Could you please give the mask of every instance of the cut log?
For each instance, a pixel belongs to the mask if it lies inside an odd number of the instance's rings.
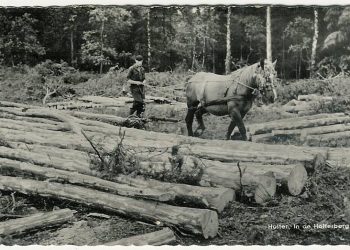
[[[144,188],[146,189],[151,188],[153,189],[167,191],[175,193],[176,197],[176,202],[183,204],[194,204],[202,207],[214,209],[219,212],[222,212],[225,207],[232,201],[235,200],[235,195],[234,190],[226,188],[215,188],[195,186],[177,183],[170,183],[149,179],[146,180],[141,178],[133,178],[126,176],[120,176],[115,178],[115,181],[139,188]]]
[[[339,132],[350,131],[350,125],[346,124],[335,124],[337,125],[324,126],[311,128],[307,128],[300,130],[300,138],[303,142],[305,140],[308,135],[317,135],[333,133]]]
[[[92,108],[103,107],[103,105],[94,103],[89,103],[78,101],[70,101],[68,102],[63,102],[47,103],[46,106],[48,106],[48,107],[60,110],[69,110],[85,108]]]
[[[258,184],[255,190],[254,195],[255,202],[258,204],[263,204],[269,201],[275,196],[276,192],[277,183],[274,175],[272,172],[268,172],[263,175],[259,176],[259,179]]]
[[[109,242],[103,245],[109,246],[113,246],[117,245],[128,246],[132,245],[137,246],[141,246],[150,245],[155,246],[168,245],[171,243],[175,243],[176,239],[175,235],[172,230],[168,228],[164,228],[164,229],[154,232],[141,235],[133,236],[128,238],[124,238],[113,242]]]
[[[90,161],[83,162],[78,160],[70,159],[64,159],[57,157],[53,155],[49,155],[40,153],[31,152],[27,150],[15,149],[0,146],[0,158],[6,158],[19,161],[30,162],[37,165],[44,166],[61,169],[62,170],[76,171],[77,172],[87,174],[96,175],[96,173],[90,169]]]
[[[68,209],[61,209],[50,212],[43,213],[39,213],[26,217],[0,222],[0,235],[2,236],[11,235],[22,234],[27,231],[40,228],[41,229],[46,227],[55,225],[65,223],[71,220],[74,215],[72,210]]]
[[[306,95],[299,95],[297,99],[300,101],[317,101],[321,100],[332,101],[333,99],[333,97],[329,96],[322,96],[314,94],[310,94]]]
[[[218,231],[218,218],[217,213],[211,210],[180,207],[173,206],[151,201],[138,200],[126,197],[115,195],[67,184],[52,183],[30,180],[15,177],[3,176],[0,179],[0,190],[16,191],[21,193],[51,197],[67,200],[106,210],[138,219],[149,221],[154,223],[158,221],[165,223],[167,225],[174,225],[186,231],[196,234],[201,235],[205,238],[211,238],[216,236]]]
[[[311,127],[324,126],[336,124],[348,123],[350,121],[350,117],[343,114],[345,113],[336,113],[334,114],[321,114],[310,116],[294,118],[282,119],[264,123],[254,124],[249,125],[249,130],[253,135],[260,134],[270,133],[274,130],[284,130],[299,129]]]
[[[71,184],[75,184],[92,188],[99,190],[105,191],[123,196],[153,200],[164,202],[169,201],[175,200],[175,194],[172,192],[167,190],[153,189],[150,187],[146,189],[133,187],[105,180],[95,177],[81,174],[73,172],[50,168],[37,166],[37,165],[12,160],[8,159],[0,158],[0,173],[7,173],[10,169],[10,172],[15,171],[20,175],[25,173],[30,174],[45,180],[49,179],[51,181],[63,181]]]
[[[289,176],[288,175],[287,183],[289,194],[296,196],[301,194],[305,185],[307,181],[307,173],[306,169],[302,166],[298,166],[292,170]]]
[[[350,131],[345,131],[343,132],[339,132],[327,134],[315,135],[310,135],[306,136],[305,141],[306,144],[310,146],[327,147],[345,147],[350,146]]]

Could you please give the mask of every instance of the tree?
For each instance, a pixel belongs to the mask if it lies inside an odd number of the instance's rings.
[[[318,11],[315,7],[314,12],[314,32],[312,46],[311,60],[310,73],[310,77],[314,77],[315,73],[316,56],[316,52],[318,39],[318,32],[319,34],[318,27]]]
[[[65,30],[68,30],[70,34],[69,36],[70,38],[70,61],[71,65],[77,66],[76,65],[75,55],[74,46],[74,34],[76,30],[76,25],[77,15],[75,14],[72,15],[71,14],[68,20],[69,21],[68,25],[65,28]]]
[[[226,44],[226,55],[225,66],[225,70],[226,74],[228,74],[230,73],[231,61],[231,7],[228,7],[227,18],[227,27]]]
[[[148,69],[150,72],[151,68],[151,35],[150,18],[151,8],[149,8],[147,12],[147,45],[148,51],[147,55]]]
[[[45,54],[45,50],[43,46],[41,46],[38,40],[37,35],[38,32],[34,29],[34,26],[37,21],[36,19],[32,18],[30,14],[26,13],[19,17],[15,17],[12,21],[7,19],[2,21],[8,21],[8,26],[7,24],[6,31],[4,28],[0,45],[0,50],[4,57],[8,59],[12,66],[22,62],[26,63],[30,63],[29,59],[32,56],[39,56]]]
[[[302,64],[305,63],[310,64],[310,50],[312,43],[312,39],[311,39],[313,32],[313,22],[309,19],[298,16],[292,21],[288,24],[284,31],[286,37],[289,41],[289,47],[288,51],[294,55],[295,61],[295,76],[298,80],[301,75]]]
[[[89,31],[84,32],[84,43],[82,46],[82,58],[84,62],[89,62],[97,66],[99,65],[99,72],[102,73],[103,71],[103,65],[110,64],[112,59],[117,57],[117,53],[114,46],[115,42],[113,39],[118,34],[124,32],[125,28],[129,27],[131,24],[129,19],[131,13],[123,8],[113,7],[104,8],[100,7],[102,8],[97,8],[90,11],[90,16],[89,23],[92,25],[93,29]]]
[[[318,63],[318,71],[325,76],[331,76],[336,74],[340,72],[344,73],[350,71],[350,48],[349,44],[350,40],[350,33],[349,29],[350,21],[350,7],[332,7],[326,11],[324,20],[328,23],[327,28],[330,33],[328,35],[323,42],[322,51],[325,55],[323,59]]]
[[[270,62],[272,62],[272,58],[271,39],[271,8],[272,7],[268,6],[266,12],[266,46],[267,60]]]
[[[253,55],[255,55],[254,59],[253,60],[255,63],[259,58],[260,60],[261,56],[265,54],[265,44],[262,42],[266,40],[265,32],[265,28],[263,22],[263,20],[259,17],[255,15],[246,15],[244,16],[239,16],[239,20],[243,27],[243,30],[246,42],[246,46],[248,47],[248,53],[245,59],[245,60],[242,57],[242,50],[241,53],[241,62],[243,59],[246,63],[248,63]]]

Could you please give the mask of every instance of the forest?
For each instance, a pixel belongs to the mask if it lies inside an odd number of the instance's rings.
[[[180,70],[185,71],[205,71],[220,74],[257,62],[261,58],[266,58],[266,37],[268,29],[271,34],[271,47],[272,59],[277,61],[277,69],[280,79],[296,79],[307,78],[311,76],[324,77],[346,74],[349,70],[350,51],[348,45],[350,34],[348,27],[350,22],[350,7],[341,6],[324,7],[240,6],[67,6],[66,7],[8,8],[4,7],[0,9],[0,63],[5,66],[34,65],[49,60],[59,63],[63,61],[79,70],[100,73],[107,72],[111,67],[128,68],[133,62],[132,57],[140,53],[145,59],[143,64],[148,72],[155,71],[159,72]],[[267,17],[269,15],[270,23],[267,28]]]

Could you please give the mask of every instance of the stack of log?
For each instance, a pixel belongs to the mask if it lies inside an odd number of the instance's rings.
[[[249,130],[253,137],[253,141],[258,142],[262,142],[269,143],[267,142],[281,143],[286,142],[290,143],[291,139],[296,144],[308,146],[329,147],[346,147],[350,146],[350,116],[344,113],[334,113],[330,114],[320,114],[286,119],[276,120],[269,122],[249,125]]]
[[[328,157],[332,158],[337,152],[331,152],[324,148],[315,148],[280,145],[270,145],[248,142],[209,140],[147,131],[130,128],[120,128],[105,122],[79,118],[72,113],[23,105],[1,102],[0,117],[0,190],[9,190],[21,193],[55,198],[72,201],[137,219],[172,227],[208,238],[215,237],[218,231],[218,214],[236,197],[235,192],[249,191],[256,203],[265,204],[280,190],[295,196],[302,193],[308,174]],[[91,168],[91,157],[96,157],[96,150],[86,138],[98,146],[100,152],[111,152],[120,144],[132,151],[140,170],[147,178],[120,175],[109,181],[100,178],[100,173]],[[174,170],[174,166],[180,168],[188,173],[200,167],[203,171],[196,183],[187,184],[179,183],[170,183],[155,179],[163,174]],[[264,127],[257,130],[264,131]]]
[[[327,104],[331,103],[333,101],[333,97],[329,96],[321,96],[314,94],[311,94],[307,95],[299,95],[296,101],[295,99],[294,99],[290,101],[282,107],[284,111],[291,113],[295,113],[299,115],[307,115],[316,114],[317,112],[317,107],[321,104],[319,103]]]
[[[69,110],[87,108],[101,107],[110,108],[114,108],[123,107],[128,104],[133,102],[133,98],[129,97],[120,97],[112,98],[114,97],[92,96],[84,96],[80,97],[73,101],[60,102],[48,103],[47,106],[53,108],[60,110],[64,109]],[[146,104],[154,103],[161,104],[170,104],[174,102],[166,98],[160,97],[146,96],[145,101]]]

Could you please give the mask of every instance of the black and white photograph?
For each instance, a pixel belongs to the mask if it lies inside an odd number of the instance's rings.
[[[145,4],[141,1],[137,4],[85,4],[14,6],[0,5],[0,246],[62,246],[66,245],[81,246],[220,246],[350,245],[350,5],[316,5],[240,4],[236,2],[224,4]]]

